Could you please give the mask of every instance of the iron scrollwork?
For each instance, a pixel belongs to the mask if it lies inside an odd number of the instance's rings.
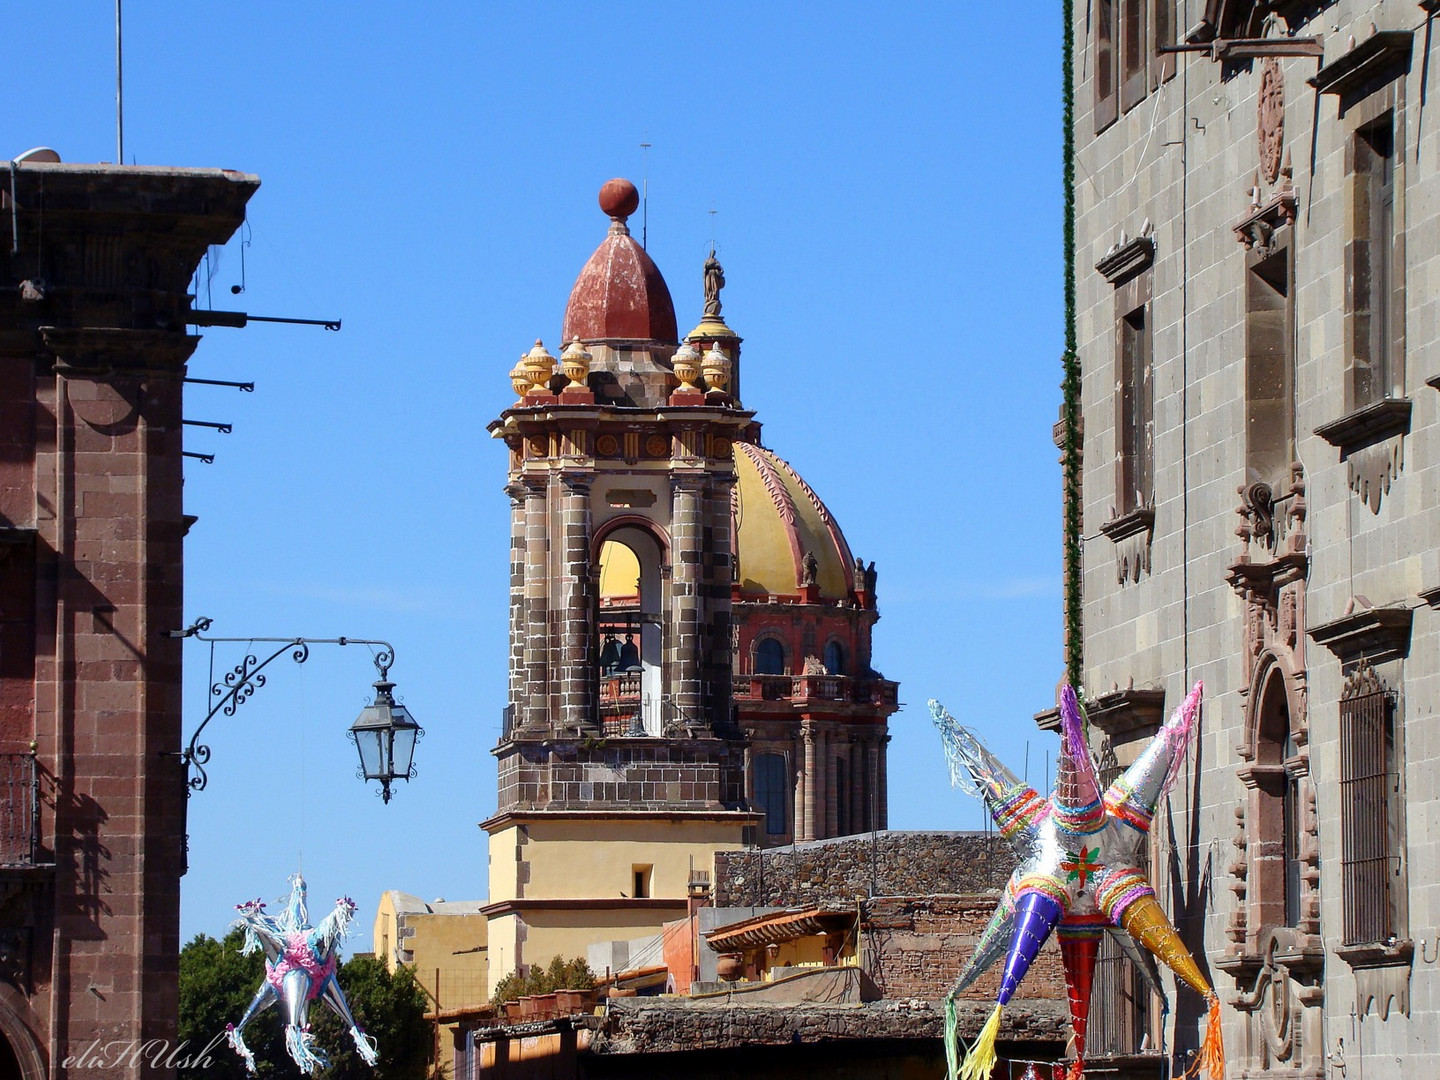
[[[164,636],[175,638],[193,638],[210,643],[278,643],[278,647],[262,660],[253,652],[247,652],[243,659],[210,688],[211,697],[217,699],[190,739],[185,749],[178,754],[187,771],[188,791],[203,791],[209,782],[205,766],[211,758],[211,748],[198,740],[215,715],[233,716],[268,681],[263,669],[288,652],[293,663],[303,664],[310,658],[310,645],[333,644],[342,646],[354,644],[378,647],[372,658],[382,681],[386,680],[395,655],[394,646],[383,640],[340,637],[331,639],[302,638],[229,638],[204,636],[214,620],[202,617],[184,631],[164,631]]]

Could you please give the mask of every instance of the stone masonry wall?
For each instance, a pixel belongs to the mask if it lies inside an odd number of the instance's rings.
[[[992,894],[911,896],[907,897],[876,897],[863,902],[863,936],[864,966],[886,1000],[918,999],[935,1002],[943,998],[972,954],[998,899]],[[1022,999],[1066,1000],[1066,991],[1058,946],[1052,936],[1030,969],[1020,990]],[[994,1002],[1003,965],[999,963],[960,996],[965,1000]]]
[[[1002,889],[1015,864],[1009,847],[998,835],[979,832],[915,832],[887,831],[869,835],[839,838],[765,850],[717,852],[715,859],[715,903],[721,907],[829,905],[852,905],[858,897],[885,896],[913,897],[937,894],[973,894]]]

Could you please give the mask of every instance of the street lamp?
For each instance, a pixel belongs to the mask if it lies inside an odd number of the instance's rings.
[[[186,767],[188,787],[193,791],[204,790],[209,780],[204,767],[212,756],[209,746],[199,742],[202,732],[218,713],[230,716],[267,682],[263,669],[287,651],[296,664],[307,662],[311,645],[362,645],[379,647],[372,657],[380,677],[374,684],[376,694],[374,703],[364,708],[347,735],[356,744],[361,762],[357,775],[366,781],[375,780],[382,785],[380,793],[384,803],[390,802],[392,782],[415,776],[413,757],[416,741],[425,734],[404,705],[396,703],[388,673],[395,656],[395,648],[386,641],[342,637],[331,639],[297,638],[228,638],[204,636],[213,621],[203,616],[187,629],[162,631],[162,636],[174,639],[192,638],[211,643],[278,643],[278,647],[261,661],[255,653],[247,652],[242,661],[211,687],[211,696],[218,698],[179,755]]]
[[[391,783],[398,779],[410,780],[415,772],[412,760],[416,742],[423,732],[404,705],[395,703],[392,693],[394,684],[387,679],[386,668],[381,667],[381,678],[374,683],[376,694],[374,703],[365,707],[349,730],[349,738],[356,744],[361,763],[357,773],[362,779],[378,781],[382,786],[382,799],[387,805],[391,797]]]

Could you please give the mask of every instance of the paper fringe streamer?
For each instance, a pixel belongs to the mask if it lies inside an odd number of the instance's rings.
[[[1199,1053],[1183,1075],[1188,1080],[1193,1080],[1203,1067],[1210,1080],[1225,1080],[1225,1056],[1218,995],[1211,991],[1206,998],[1209,1006],[1205,1033]]]
[[[944,1014],[944,1046],[947,1064],[947,1080],[958,1080],[958,1024],[955,998],[952,994],[946,996]]]
[[[1003,1006],[997,1004],[974,1042],[969,1049],[958,1075],[959,1080],[987,1080],[997,1061],[996,1045]]]

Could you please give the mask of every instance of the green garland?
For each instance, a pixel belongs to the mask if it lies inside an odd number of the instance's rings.
[[[1067,679],[1079,694],[1082,683],[1083,661],[1081,578],[1081,449],[1079,441],[1081,373],[1077,350],[1075,252],[1073,0],[1063,0],[1062,87],[1062,154],[1065,336],[1062,387],[1063,562],[1064,590],[1065,658]]]

